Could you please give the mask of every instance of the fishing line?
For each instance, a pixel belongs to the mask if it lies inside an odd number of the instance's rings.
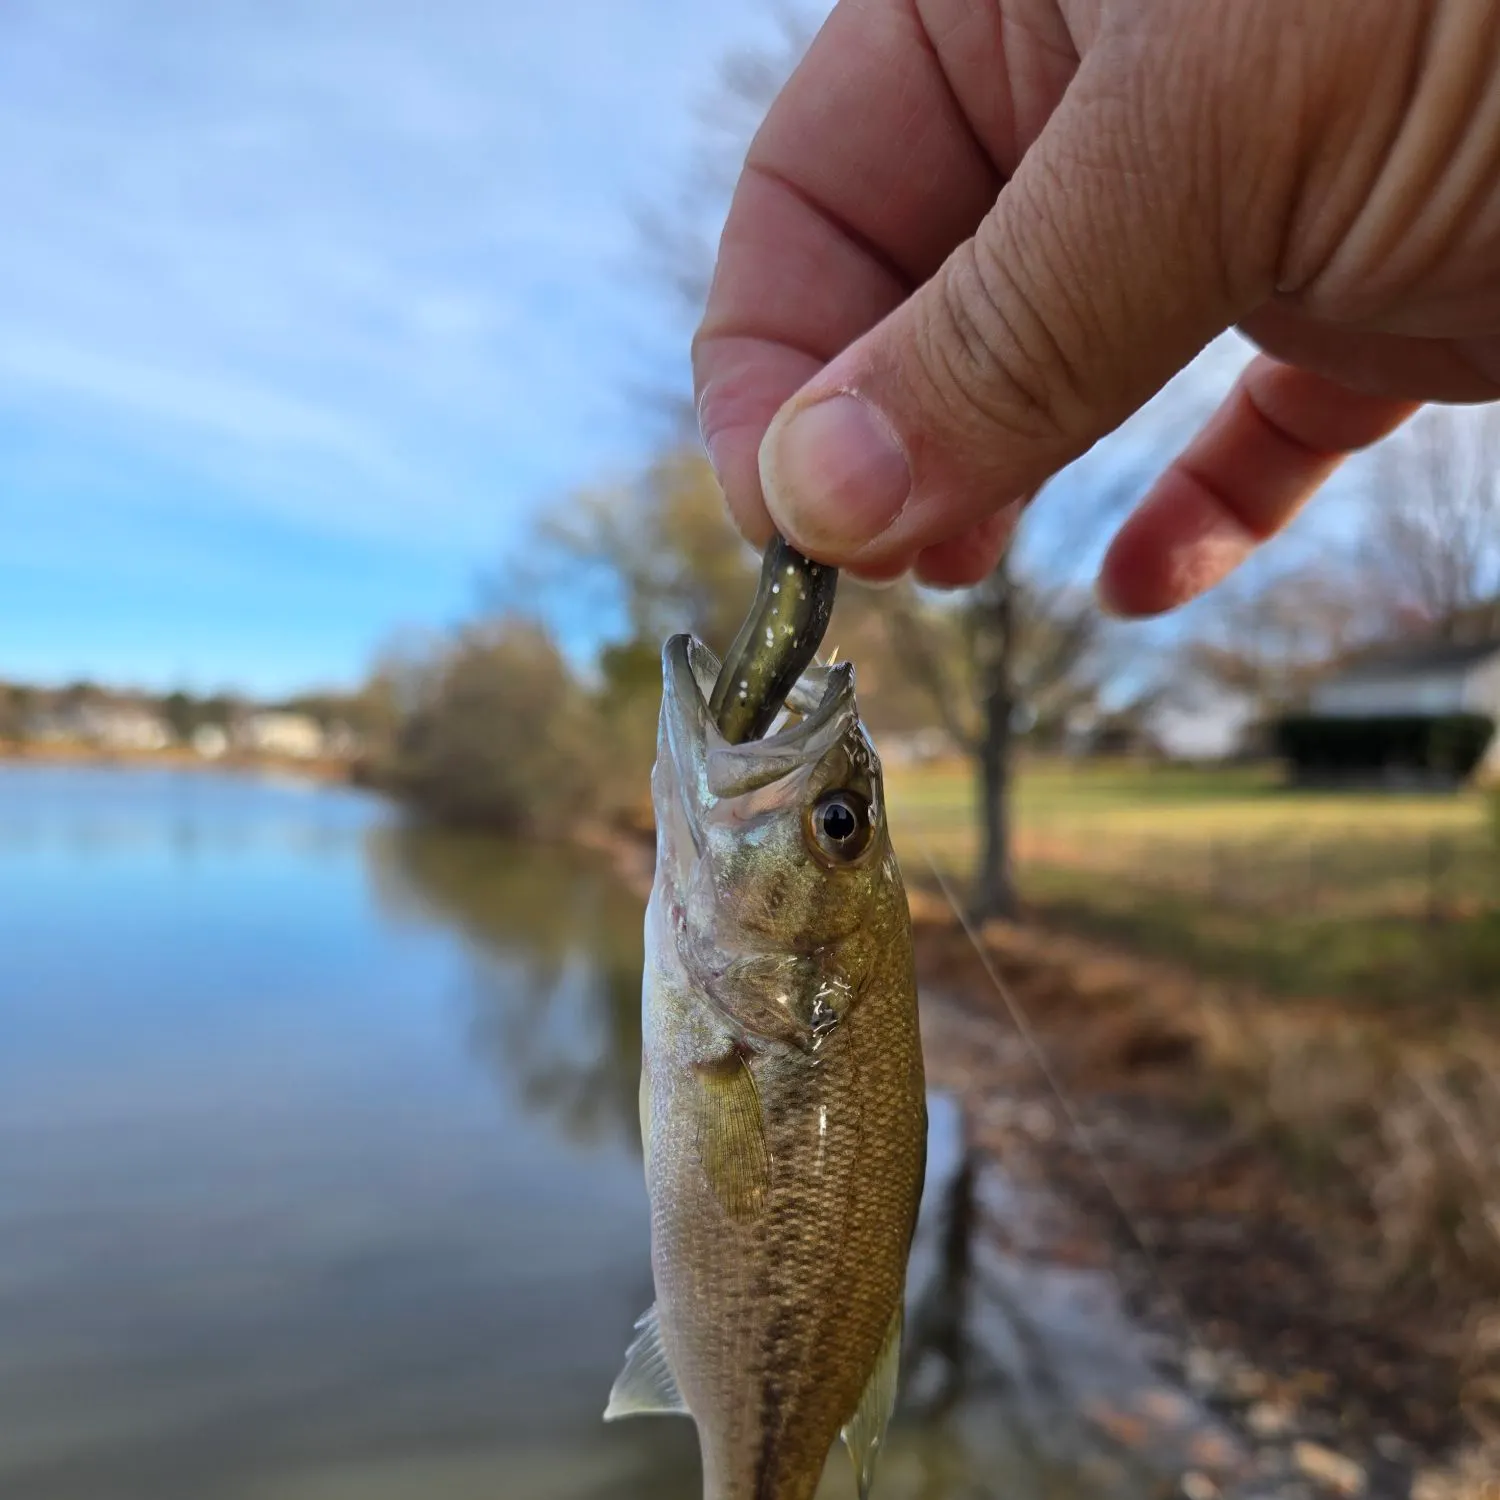
[[[1072,1130],[1160,1292],[1168,1300],[1190,1343],[1203,1344],[1196,1332],[1195,1323],[1184,1302],[1163,1271],[1157,1246],[1145,1232],[1145,1226],[1129,1209],[1083,1119],[1068,1098],[1016,994],[1004,980],[923,837],[917,840],[935,879],[1037,1067],[1062,1108]]]

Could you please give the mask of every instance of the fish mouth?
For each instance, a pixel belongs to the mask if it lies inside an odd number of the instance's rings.
[[[761,789],[813,764],[858,727],[853,664],[807,667],[787,694],[787,707],[800,716],[764,738],[731,744],[720,732],[708,705],[721,670],[721,660],[702,642],[685,633],[672,636],[663,646],[663,695],[659,768],[673,773],[681,806],[693,828],[695,845],[701,846],[701,821],[715,801]]]

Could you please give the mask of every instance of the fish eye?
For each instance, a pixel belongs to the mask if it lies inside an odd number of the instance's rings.
[[[807,822],[813,850],[827,862],[846,864],[856,861],[870,845],[874,829],[869,803],[858,793],[845,789],[828,792],[811,807]]]

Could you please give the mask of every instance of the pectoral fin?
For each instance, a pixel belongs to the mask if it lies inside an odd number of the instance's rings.
[[[895,1406],[905,1308],[898,1304],[873,1370],[854,1415],[842,1429],[842,1437],[854,1464],[860,1500],[868,1500],[877,1457],[884,1444],[887,1427]]]
[[[739,1222],[752,1218],[762,1209],[770,1182],[770,1160],[759,1096],[748,1062],[735,1051],[727,1059],[697,1068],[697,1145],[700,1162],[712,1188],[725,1213]]]
[[[662,1344],[657,1310],[654,1305],[636,1322],[637,1336],[628,1348],[625,1364],[612,1389],[603,1420],[611,1421],[638,1415],[688,1415]]]

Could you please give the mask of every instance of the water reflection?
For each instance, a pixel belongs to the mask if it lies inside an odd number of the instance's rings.
[[[402,828],[369,798],[208,776],[0,771],[0,1500],[700,1500],[696,1443],[687,1422],[601,1423],[600,1412],[634,1319],[651,1296],[636,1116],[642,905],[587,860]],[[1165,1399],[1106,1282],[1009,1255],[997,1230],[1032,1209],[970,1146],[952,1103],[934,1098],[929,1188],[913,1262],[906,1390],[876,1500],[1148,1496],[1169,1488],[1202,1424],[1185,1412],[1171,1443],[1140,1453],[1090,1414]],[[848,1463],[835,1453],[821,1497],[850,1500]]]
[[[928,1212],[935,1221],[935,1265],[926,1290],[916,1298],[909,1318],[901,1381],[908,1407],[918,1405],[931,1421],[947,1417],[971,1390],[976,1352],[969,1326],[976,1232],[978,1225],[976,1193],[980,1157],[974,1147],[966,1141],[950,1183],[942,1190],[938,1210]]]
[[[309,792],[228,778],[0,769],[0,1497],[12,1500],[364,1500],[693,1498],[697,1466],[690,1430],[614,1432],[598,1419],[633,1318],[649,1295],[646,1215],[632,1119],[640,911],[595,873],[397,834],[380,804],[332,789]]]
[[[1029,1264],[1002,1250],[1005,1222],[1030,1210],[979,1153],[953,1100],[934,1097],[926,1200],[913,1258],[902,1400],[881,1475],[879,1500],[983,1500],[990,1496],[1133,1500],[1167,1491],[1212,1431],[1205,1418],[1160,1386],[1143,1339],[1129,1326],[1105,1278]],[[418,830],[382,828],[369,842],[384,905],[400,921],[440,919],[464,933],[471,946],[471,1039],[503,1085],[577,1142],[616,1137],[637,1149],[641,905],[586,861],[556,851],[545,856]],[[635,1424],[657,1453],[683,1443],[685,1423]],[[827,1500],[852,1493],[842,1452],[834,1454],[820,1494]],[[571,893],[564,905],[554,895],[561,884]]]
[[[545,1115],[577,1143],[618,1140],[639,1155],[637,1100],[641,1038],[642,904],[596,863],[574,852],[511,847],[486,839],[396,824],[373,829],[367,842],[371,873],[381,907],[398,920],[440,921],[465,935],[472,959],[470,1045],[507,1090],[513,1090],[529,1109]]]

